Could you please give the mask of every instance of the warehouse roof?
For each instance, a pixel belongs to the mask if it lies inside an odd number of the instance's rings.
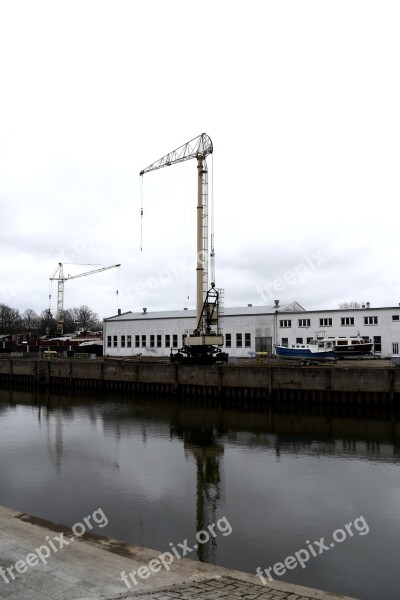
[[[121,321],[134,320],[157,319],[196,318],[196,311],[187,309],[168,311],[157,311],[153,312],[146,310],[137,314],[130,311],[106,318],[104,321]],[[224,308],[224,316],[260,315],[267,314],[273,314],[276,310],[280,312],[297,311],[303,311],[305,310],[298,302],[294,302],[287,305],[281,306],[254,306],[250,305],[243,307]]]

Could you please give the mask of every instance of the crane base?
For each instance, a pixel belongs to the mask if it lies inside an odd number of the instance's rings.
[[[205,345],[201,346],[185,346],[174,353],[171,348],[170,360],[172,363],[179,364],[220,364],[228,362],[228,353],[222,352],[221,349],[210,345]]]

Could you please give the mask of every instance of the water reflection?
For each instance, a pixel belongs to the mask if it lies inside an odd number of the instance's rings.
[[[196,531],[203,531],[216,522],[218,502],[221,498],[221,472],[220,463],[225,447],[216,441],[216,434],[211,427],[203,427],[196,424],[190,428],[186,428],[180,424],[179,411],[176,415],[176,421],[171,427],[171,434],[183,440],[185,454],[193,456],[196,466]],[[212,536],[210,542],[205,545],[200,544],[197,549],[198,559],[203,562],[215,562],[217,539]]]
[[[196,402],[164,398],[109,396],[102,398],[12,390],[0,390],[0,504],[71,525],[100,506],[110,520],[107,535],[164,551],[173,543],[188,539],[191,547],[196,533],[226,515],[233,527],[230,537],[216,536],[207,544],[199,544],[196,555],[200,561],[213,562],[254,573],[257,566],[265,567],[283,559],[303,545],[305,539],[318,539],[363,513],[372,529],[365,539],[354,540],[300,570],[284,575],[288,581],[364,598],[384,597],[397,599],[397,550],[400,546],[399,417],[394,409],[384,406],[330,406],[316,405],[303,409],[294,404],[269,405],[262,411],[210,408]],[[388,547],[394,551],[387,557]]]

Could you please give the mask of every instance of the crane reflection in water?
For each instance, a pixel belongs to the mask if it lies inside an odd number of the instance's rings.
[[[214,429],[201,427],[183,428],[174,425],[171,429],[172,434],[183,440],[185,453],[188,458],[193,458],[196,466],[196,532],[207,530],[208,526],[216,522],[216,515],[218,503],[221,499],[221,458],[224,452],[224,447],[216,441]],[[217,543],[215,537],[211,536],[208,544],[199,544],[197,550],[197,556],[200,562],[214,563]]]

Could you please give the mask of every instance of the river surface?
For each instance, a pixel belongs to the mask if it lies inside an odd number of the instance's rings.
[[[270,569],[270,577],[370,600],[398,600],[400,585],[400,423],[397,417],[384,409],[304,408],[277,405],[258,412],[235,409],[220,410],[166,398],[113,395],[100,398],[0,390],[0,504],[43,518],[72,526],[99,508],[108,519],[107,526],[92,531],[165,552],[185,541],[193,549],[196,533],[216,524],[208,543],[201,544],[187,556],[252,573],[286,561],[290,568],[275,566],[280,578]],[[295,555],[303,559],[304,569]]]

